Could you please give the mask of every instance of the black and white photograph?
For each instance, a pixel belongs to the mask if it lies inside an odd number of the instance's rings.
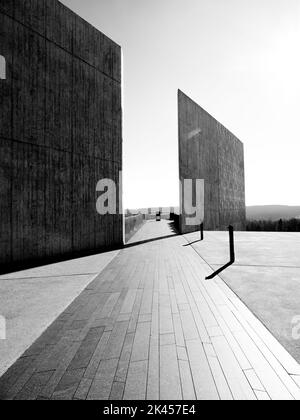
[[[201,416],[203,401],[257,401],[300,400],[300,190],[299,186],[300,20],[300,0],[0,0],[0,400],[93,401],[94,414],[83,409],[84,417],[120,416],[125,418],[179,416]]]

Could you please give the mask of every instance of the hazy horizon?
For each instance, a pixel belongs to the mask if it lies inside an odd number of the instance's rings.
[[[172,208],[174,207],[175,209],[180,207],[178,205],[162,206],[156,205],[158,206],[151,206],[133,207],[127,207],[126,210],[130,210],[153,209],[164,208],[162,209]],[[274,204],[271,204],[267,205],[246,205],[246,208],[255,207],[285,207],[289,208],[300,207],[300,203],[299,205],[288,206],[290,205]]]
[[[178,158],[177,97],[178,88],[183,91],[238,137],[245,145],[246,195],[246,205],[297,205],[300,201],[298,190],[298,158],[300,154],[300,145],[297,137],[298,129],[298,102],[300,95],[300,55],[298,43],[300,36],[300,2],[296,0],[199,0],[95,0],[63,0],[62,2],[123,47],[124,158],[124,208],[142,208],[153,204],[160,206],[179,205]]]

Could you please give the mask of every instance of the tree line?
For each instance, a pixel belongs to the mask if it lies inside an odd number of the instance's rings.
[[[292,218],[293,219],[285,220],[281,219],[276,221],[268,220],[247,220],[247,231],[253,231],[276,232],[300,232],[300,219]]]

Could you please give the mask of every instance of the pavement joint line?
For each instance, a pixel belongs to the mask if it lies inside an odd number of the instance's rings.
[[[37,280],[51,278],[71,277],[75,277],[73,276],[79,277],[96,275],[101,274],[102,271],[98,272],[88,273],[78,273],[63,275],[55,275],[55,274],[51,276],[43,276],[25,277],[5,278],[1,278],[0,276],[0,282],[3,281],[7,281],[26,280],[32,280],[36,279]]]

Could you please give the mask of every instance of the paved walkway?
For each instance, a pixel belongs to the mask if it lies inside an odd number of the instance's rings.
[[[276,232],[235,232],[236,263],[220,274],[222,279],[239,297],[295,359],[300,363],[300,336],[294,333],[300,333],[300,233]],[[215,270],[219,269],[228,259],[228,232],[206,232],[204,242],[197,242],[193,245],[195,249],[208,264]]]
[[[168,237],[130,246],[120,252],[101,274],[96,278],[35,343],[25,353],[0,380],[0,395],[2,399],[149,399],[153,400],[208,399],[216,400],[237,399],[300,399],[300,366],[294,360],[221,280],[205,281],[205,277],[212,271],[188,243],[190,235]],[[150,222],[145,224],[135,237],[135,241],[170,235],[171,231],[168,222]]]
[[[36,268],[0,276],[0,315],[6,318],[6,340],[0,340],[0,377],[53,322],[89,284],[93,279],[97,277],[112,260],[117,255],[118,251],[114,251],[95,256],[91,256]]]

